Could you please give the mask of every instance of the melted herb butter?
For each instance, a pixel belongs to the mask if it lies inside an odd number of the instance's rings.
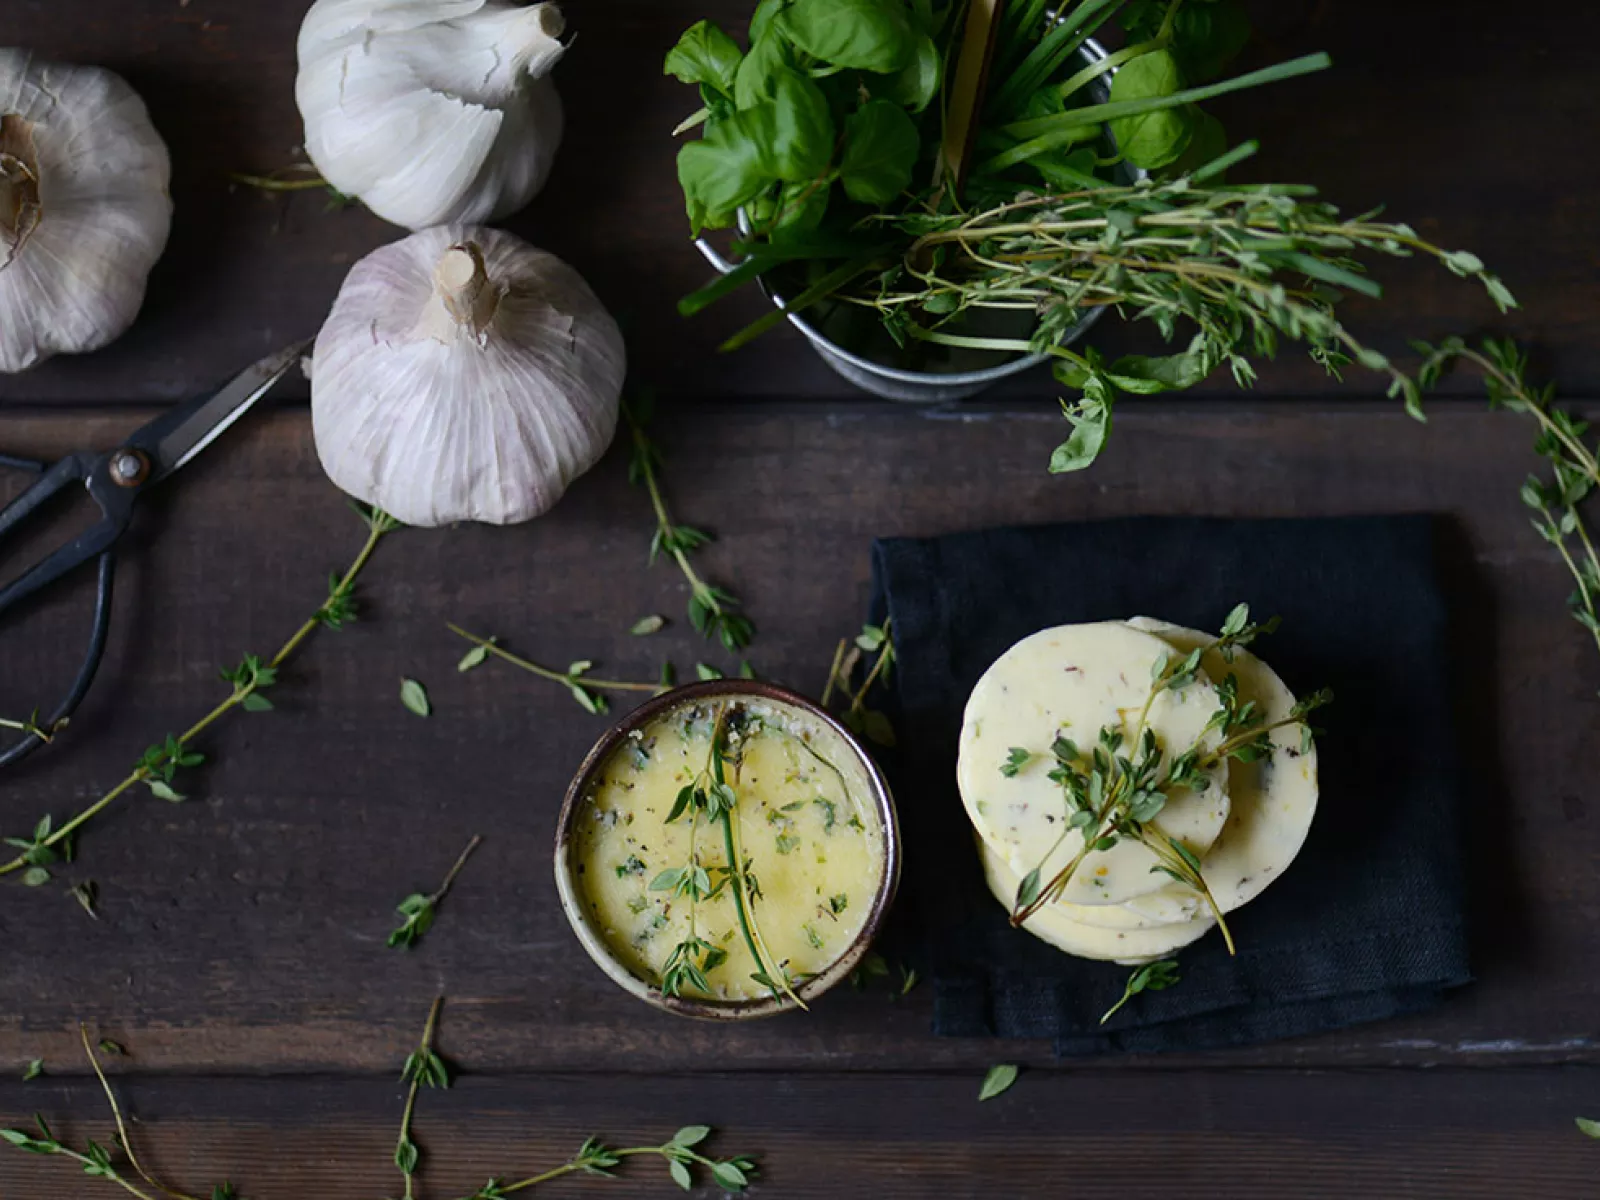
[[[869,787],[850,750],[831,730],[783,707],[753,703],[742,706],[763,723],[760,732],[746,740],[735,813],[742,847],[759,890],[752,912],[767,950],[796,983],[831,966],[857,938],[871,910],[884,870],[883,835],[875,811],[868,806]],[[692,850],[689,814],[665,825],[678,793],[704,770],[710,750],[710,709],[698,704],[657,720],[633,737],[608,760],[579,815],[575,828],[580,897],[612,952],[632,973],[659,985],[666,958],[689,934],[689,898],[650,888],[661,872],[688,864]],[[698,936],[726,951],[727,959],[709,972],[710,998],[736,1000],[770,995],[768,989],[750,978],[755,968],[740,929],[730,886],[695,905]],[[723,825],[701,817],[693,830],[693,853],[715,884],[728,877]]]

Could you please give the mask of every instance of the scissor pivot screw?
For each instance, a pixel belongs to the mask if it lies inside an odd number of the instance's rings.
[[[143,452],[136,450],[124,450],[116,453],[110,462],[110,474],[117,485],[125,487],[136,487],[146,480],[150,472],[150,460]]]

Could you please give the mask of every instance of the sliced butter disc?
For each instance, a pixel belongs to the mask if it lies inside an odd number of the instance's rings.
[[[1303,753],[1300,727],[1287,726],[1271,732],[1274,754],[1255,763],[1229,762],[1230,815],[1220,835],[1202,861],[1202,875],[1220,907],[1226,914],[1248,903],[1285,872],[1303,846],[1316,811],[1319,794],[1316,746]],[[1288,718],[1297,699],[1273,670],[1247,650],[1236,650],[1231,665],[1217,652],[1208,653],[1202,665],[1212,679],[1224,679],[1231,671],[1237,678],[1240,698],[1257,701],[1268,723]],[[1193,898],[1193,893],[1175,883],[1129,902],[1126,909],[1136,916],[1165,920]],[[1182,654],[1213,641],[1213,636],[1146,618],[1135,618],[1129,625],[1161,636]]]
[[[1059,905],[1047,905],[1026,921],[1023,928],[1061,951],[1080,957],[1129,964],[1154,961],[1196,941],[1216,925],[1213,918],[1202,917],[1180,924],[1139,929],[1117,930],[1098,928],[1081,923],[1066,916]],[[995,898],[1009,909],[1021,877],[990,847],[980,842],[979,849],[988,885]]]
[[[958,784],[971,821],[984,843],[995,851],[1019,880],[1037,866],[1045,882],[1083,848],[1083,834],[1071,830],[1052,852],[1069,814],[1061,787],[1047,777],[1054,764],[1049,749],[1059,733],[1071,739],[1086,753],[1093,748],[1104,725],[1120,725],[1130,742],[1150,691],[1154,666],[1175,652],[1161,638],[1116,622],[1050,628],[1021,641],[999,658],[979,681],[968,702],[960,742]],[[1135,841],[1126,841],[1087,857],[1058,899],[1082,905],[1113,905],[1160,890],[1171,878],[1153,871],[1155,854]],[[1216,767],[1205,790],[1174,795],[1154,824],[1203,858],[1223,829],[1229,812],[1226,767]],[[1150,708],[1149,722],[1167,753],[1180,752],[1194,744],[1221,703],[1213,686],[1202,677],[1184,688],[1163,692]],[[1011,777],[1001,773],[1012,747],[1027,749],[1035,756]],[[1216,745],[1215,732],[1205,736],[1204,745]]]

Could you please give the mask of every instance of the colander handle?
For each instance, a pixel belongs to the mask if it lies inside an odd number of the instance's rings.
[[[733,272],[740,264],[730,262],[722,257],[720,253],[704,238],[697,238],[694,243],[696,247],[713,268],[724,276]]]

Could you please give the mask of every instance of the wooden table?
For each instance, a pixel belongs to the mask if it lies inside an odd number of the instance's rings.
[[[699,14],[738,26],[741,0],[572,2],[579,43],[561,70],[570,137],[549,192],[511,225],[576,264],[630,325],[636,377],[664,393],[668,489],[683,518],[718,530],[707,568],[743,593],[761,629],[751,657],[764,675],[817,690],[835,640],[861,621],[871,537],[1139,513],[1295,515],[1429,511],[1454,517],[1463,553],[1457,650],[1473,668],[1461,715],[1485,802],[1471,815],[1476,983],[1423,1017],[1224,1053],[1058,1063],[1045,1045],[942,1040],[930,1035],[928,989],[837,994],[809,1015],[727,1030],[672,1020],[630,1001],[585,960],[557,907],[547,864],[555,810],[574,765],[603,727],[557,688],[499,666],[460,676],[447,619],[502,636],[542,661],[594,658],[618,674],[651,678],[661,657],[732,665],[677,621],[654,640],[627,636],[639,615],[682,612],[681,579],[645,562],[651,518],[615,453],[546,519],[517,529],[401,533],[384,545],[361,589],[362,622],[317,638],[284,674],[275,714],[234,718],[206,738],[188,804],[132,798],[90,828],[62,883],[0,896],[0,1126],[41,1111],[73,1139],[109,1140],[108,1115],[76,1041],[78,1021],[129,1049],[109,1066],[148,1166],[198,1195],[228,1177],[252,1200],[363,1200],[400,1191],[390,1162],[402,1097],[397,1075],[435,994],[448,995],[440,1044],[463,1073],[455,1090],[423,1096],[426,1196],[448,1196],[562,1161],[591,1132],[625,1144],[659,1141],[690,1120],[716,1124],[720,1149],[760,1155],[765,1196],[1600,1197],[1600,1147],[1576,1134],[1571,1118],[1600,1111],[1600,817],[1592,776],[1600,750],[1600,663],[1561,609],[1568,583],[1515,502],[1532,435],[1456,381],[1422,427],[1354,379],[1344,387],[1288,357],[1247,397],[1220,380],[1181,402],[1129,404],[1106,462],[1088,475],[1054,480],[1042,468],[1061,431],[1049,379],[1034,376],[957,410],[906,409],[854,396],[789,332],[734,358],[711,353],[755,301],[682,324],[671,303],[706,274],[685,238],[667,135],[686,98],[656,74],[664,47]],[[1374,203],[1497,265],[1526,305],[1505,327],[1539,345],[1540,366],[1576,397],[1600,396],[1599,289],[1592,56],[1600,18],[1584,5],[1350,1],[1262,7],[1263,59],[1327,47],[1340,69],[1221,110],[1235,134],[1263,137],[1262,174],[1317,180],[1350,206]],[[298,5],[256,0],[8,0],[6,37],[48,56],[113,65],[141,89],[176,154],[177,226],[138,327],[108,351],[0,381],[0,448],[41,455],[114,442],[156,404],[190,395],[316,325],[351,261],[397,234],[366,213],[232,189],[224,173],[286,164],[300,138],[291,87]],[[13,835],[98,797],[152,740],[188,724],[218,699],[217,667],[274,647],[314,608],[363,533],[318,469],[297,382],[283,406],[242,426],[149,504],[124,555],[110,656],[71,736],[0,783],[0,826]],[[83,585],[4,630],[0,714],[24,710],[65,676],[87,613]],[[1420,268],[1386,272],[1390,299],[1352,311],[1381,347],[1492,321],[1473,289]],[[406,954],[383,945],[399,897],[433,886],[471,833],[487,838],[423,945]],[[3,1200],[113,1194],[70,1166],[0,1148]],[[660,1165],[634,1163],[624,1184],[558,1184],[556,1194],[676,1195]],[[978,1107],[977,1082],[997,1060],[1028,1068],[1010,1095]],[[426,681],[436,709],[425,723],[398,703],[402,675]],[[98,884],[98,922],[67,898],[66,883]],[[1107,349],[1134,343],[1107,326]]]

